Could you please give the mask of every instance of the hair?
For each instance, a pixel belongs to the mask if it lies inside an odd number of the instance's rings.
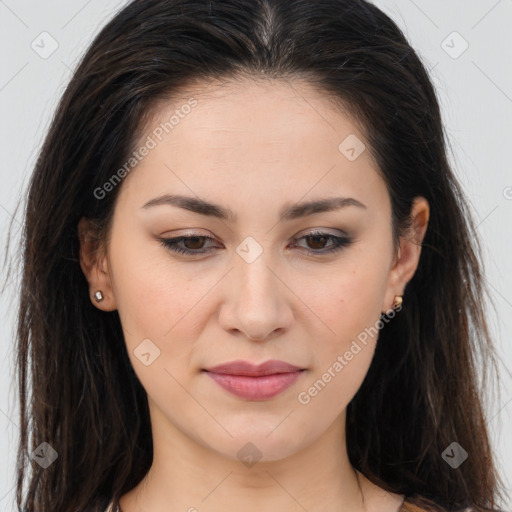
[[[345,109],[360,123],[391,198],[394,242],[409,231],[412,200],[423,195],[430,204],[430,217],[416,273],[406,286],[402,311],[381,329],[375,354],[364,382],[348,406],[346,440],[350,463],[370,480],[390,492],[405,494],[413,510],[455,510],[470,506],[479,511],[495,510],[503,491],[491,451],[483,404],[488,375],[498,376],[496,355],[486,321],[486,304],[492,299],[485,284],[480,244],[469,204],[448,162],[446,139],[437,98],[426,68],[395,23],[375,6],[363,0],[134,0],[120,10],[97,35],[80,62],[57,107],[30,179],[20,249],[22,264],[15,353],[20,410],[20,438],[17,455],[17,505],[27,512],[102,511],[112,498],[118,498],[138,484],[152,465],[153,449],[147,396],[129,361],[118,311],[102,312],[91,303],[88,283],[79,265],[78,221],[85,216],[96,225],[98,242],[107,241],[119,185],[99,200],[94,193],[125,163],[136,146],[145,121],[159,101],[172,98],[194,84],[252,79],[303,80]],[[55,462],[44,469],[26,455],[46,441],[59,455]],[[455,470],[443,460],[442,452],[456,440],[470,456]]]

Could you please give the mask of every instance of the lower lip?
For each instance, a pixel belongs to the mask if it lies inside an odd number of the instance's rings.
[[[250,400],[265,400],[274,397],[293,385],[303,371],[292,372],[255,377],[207,372],[206,372],[214,381],[227,391],[238,397]]]

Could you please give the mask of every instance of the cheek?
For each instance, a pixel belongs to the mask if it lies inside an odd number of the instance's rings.
[[[355,395],[362,383],[370,366],[378,339],[382,285],[378,273],[370,272],[356,271],[344,274],[340,272],[325,293],[313,300],[314,304],[311,309],[319,312],[319,316],[322,320],[312,338],[322,341],[312,345],[315,362],[297,397],[298,403],[306,407],[308,415],[324,415],[332,419],[342,412]]]
[[[315,287],[302,288],[301,293],[310,309],[317,314],[324,332],[334,348],[339,349],[361,332],[373,325],[379,320],[382,307],[382,301],[385,293],[387,277],[385,266],[376,260],[368,261],[355,255],[349,259],[343,260],[339,266],[324,274],[321,279],[317,276]]]
[[[318,424],[315,428],[324,429],[344,411],[359,389],[368,371],[374,353],[375,343],[364,345],[357,342],[358,347],[350,344],[350,349],[335,355],[313,375],[305,381],[303,386],[298,390],[297,399],[298,406],[308,418],[315,418]],[[346,352],[352,353],[350,361],[346,359]]]
[[[130,316],[126,318],[132,325],[136,325],[132,315],[137,315],[139,321],[145,324],[145,317],[154,320],[155,314],[168,299],[176,294],[176,288],[183,286],[178,272],[171,281],[165,277],[169,272],[167,263],[161,254],[163,250],[156,241],[143,237],[127,236],[125,226],[120,226],[112,240],[111,247],[111,257],[114,280],[116,300],[120,313],[130,311]]]
[[[144,339],[149,339],[161,350],[183,353],[181,345],[187,345],[187,338],[194,337],[194,308],[200,301],[209,283],[194,281],[192,273],[184,270],[183,265],[173,264],[170,258],[166,258],[165,250],[158,247],[158,242],[134,244],[128,244],[125,239],[113,240],[111,254],[113,273],[115,279],[113,283],[117,306],[129,350],[133,351]]]
[[[314,344],[315,362],[314,369],[308,383],[311,385],[317,382],[316,389],[311,389],[312,397],[321,392],[323,397],[319,402],[327,401],[335,399],[341,405],[346,405],[356,392],[363,380],[371,363],[378,337],[382,301],[386,287],[386,262],[383,258],[379,259],[364,258],[364,254],[355,254],[343,260],[342,264],[321,281],[324,286],[314,288],[323,292],[307,294],[306,288],[302,292],[310,309],[316,313],[321,321],[315,320],[315,332],[311,339],[319,339],[323,342]]]

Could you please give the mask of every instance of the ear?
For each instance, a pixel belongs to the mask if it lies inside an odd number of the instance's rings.
[[[428,201],[423,197],[418,196],[414,200],[411,212],[411,228],[405,236],[400,238],[400,245],[398,253],[389,272],[388,284],[382,307],[383,313],[392,309],[394,301],[396,295],[402,296],[404,292],[406,285],[413,277],[419,262],[421,251],[421,246],[427,229],[430,211]]]
[[[93,222],[83,216],[78,223],[78,236],[80,243],[80,265],[85,276],[89,284],[89,295],[92,302],[98,309],[105,311],[114,311],[117,307],[112,288],[109,272],[107,256],[101,243],[98,236],[98,231]],[[95,294],[99,289],[102,293],[104,298],[100,303],[96,301]]]

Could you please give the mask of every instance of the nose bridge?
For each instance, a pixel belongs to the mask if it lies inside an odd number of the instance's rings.
[[[268,259],[262,255],[255,260],[254,262],[248,263],[242,259],[236,263],[236,273],[241,285],[239,291],[242,296],[240,299],[245,300],[245,299],[256,300],[265,303],[275,300],[275,292],[280,293],[276,288],[276,278],[269,268]]]
[[[270,251],[264,249],[256,240],[249,237],[237,247],[234,263],[234,268],[231,274],[229,287],[233,290],[230,296],[230,328],[235,328],[243,332],[251,339],[263,339],[276,329],[286,327],[292,318],[282,284],[275,274],[276,270],[271,267],[276,266],[271,262]]]
[[[268,246],[268,238],[263,235],[257,238],[250,236],[246,236],[236,248],[235,264],[237,277],[246,289],[246,293],[253,289],[263,291],[263,293],[267,293],[266,287],[275,279],[274,275],[270,271],[268,267],[272,265],[271,258],[271,250]]]
[[[279,300],[277,296],[281,291],[277,285],[276,278],[269,268],[271,264],[268,255],[268,251],[262,251],[260,255],[253,260],[247,260],[243,257],[239,257],[235,265],[235,272],[236,278],[240,284],[238,291],[237,304],[242,307],[246,307],[251,308],[255,307],[262,311],[271,307],[275,308]]]

